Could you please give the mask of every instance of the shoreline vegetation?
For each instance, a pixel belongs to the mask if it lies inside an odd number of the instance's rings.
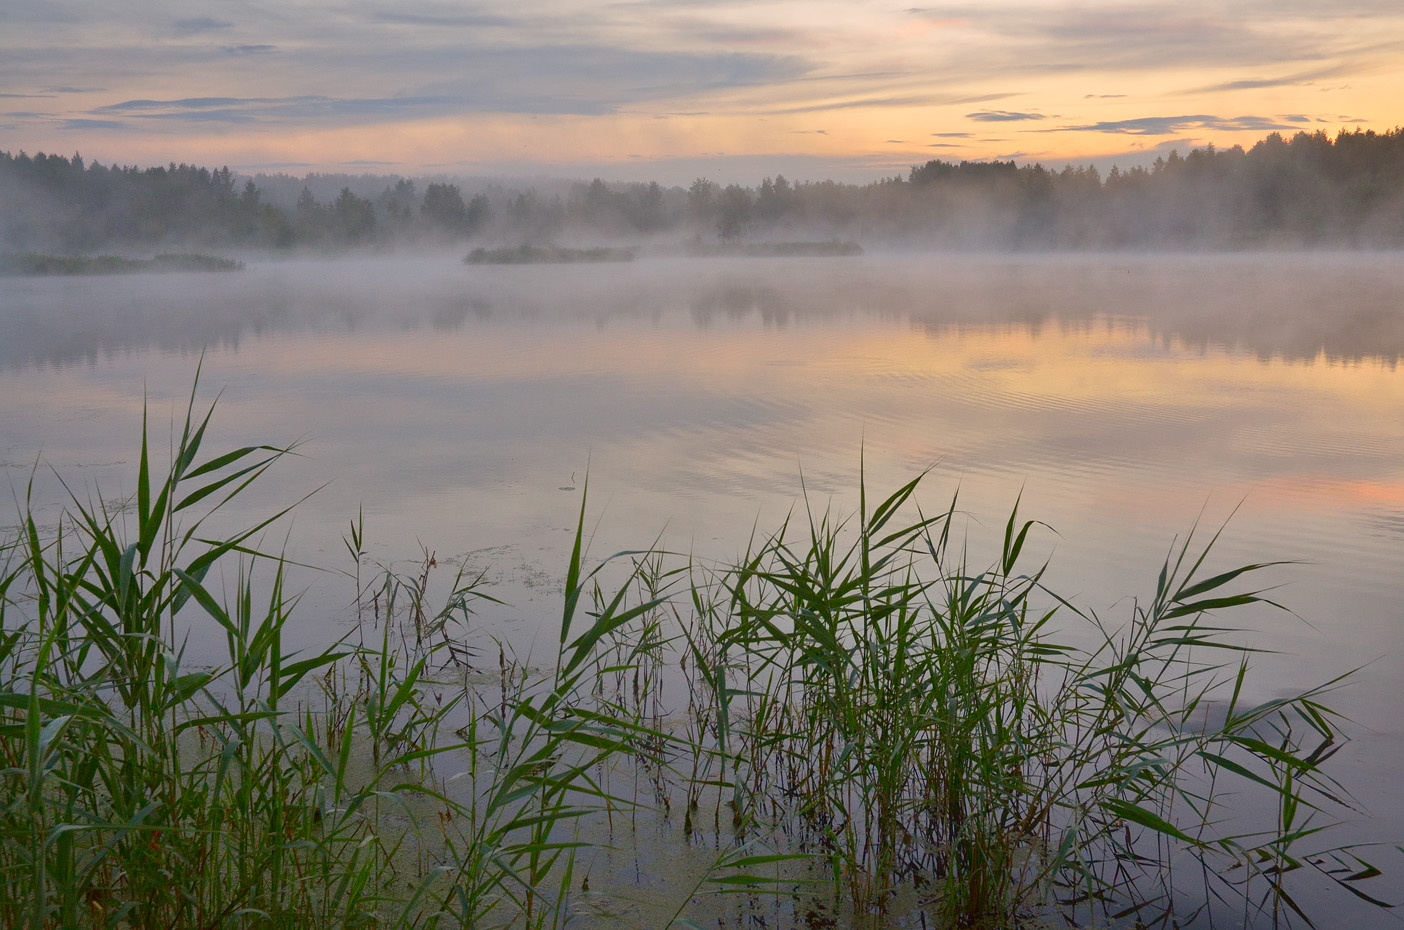
[[[0,254],[0,276],[66,276],[166,272],[228,272],[245,270],[245,263],[237,260],[195,253],[160,253],[149,259],[137,259],[108,255],[86,257],[49,255],[27,252]]]
[[[1058,251],[1335,248],[1398,249],[1404,246],[1404,131],[1403,127],[1385,132],[1364,131],[1271,133],[1247,148],[1174,150],[1152,162],[1100,171],[1091,165],[931,160],[865,184],[768,176],[748,185],[698,178],[686,186],[662,186],[658,182],[310,173],[299,179],[282,173],[244,175],[187,164],[137,168],[53,154],[0,151],[0,247],[69,254],[182,243],[194,248],[335,251],[368,247],[570,242],[682,244],[699,239],[724,246],[773,241],[860,239],[869,245],[942,250]]]
[[[439,606],[430,603],[432,555],[408,575],[369,562],[362,519],[344,537],[357,624],[333,646],[291,654],[283,632],[299,609],[280,555],[256,544],[289,510],[223,537],[202,528],[291,449],[260,444],[211,455],[204,448],[213,410],[195,411],[195,393],[163,469],[142,430],[134,497],[120,506],[74,495],[57,528],[42,528],[29,500],[17,534],[0,549],[0,925],[17,928],[558,928],[572,922],[620,927],[606,879],[585,865],[592,847],[628,848],[640,817],[668,825],[659,859],[702,859],[685,880],[647,884],[662,910],[649,927],[697,927],[709,903],[749,927],[758,907],[784,927],[1005,928],[1038,920],[1168,927],[1193,919],[1266,927],[1309,919],[1295,885],[1304,876],[1372,904],[1373,850],[1331,846],[1320,831],[1356,808],[1327,769],[1345,736],[1326,700],[1338,680],[1255,703],[1251,656],[1223,614],[1260,604],[1263,564],[1214,569],[1213,544],[1190,536],[1160,566],[1154,596],[1112,621],[1083,611],[1046,589],[1024,546],[1042,527],[1011,512],[992,563],[972,566],[954,526],[955,502],[929,513],[916,507],[921,475],[882,500],[863,493],[851,516],[805,509],[754,542],[736,564],[711,566],[656,549],[591,561],[583,544],[589,506],[583,496],[562,594],[554,663],[526,664],[476,628],[474,609],[492,598],[481,577],[456,576]],[[203,625],[226,649],[213,665],[186,659],[192,625]],[[1060,638],[1067,623],[1092,631],[1090,648]],[[1241,799],[1251,791],[1268,813],[1259,821]]]

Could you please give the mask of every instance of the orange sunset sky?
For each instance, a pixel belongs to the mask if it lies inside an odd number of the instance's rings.
[[[55,152],[141,165],[180,161],[254,171],[598,176],[685,184],[696,176],[752,182],[768,174],[861,181],[898,173],[932,158],[1130,166],[1176,147],[1250,145],[1270,132],[1395,128],[1404,118],[1404,4],[1394,0],[1190,0],[1186,2],[993,0],[907,5],[867,0],[682,0],[483,2],[127,0],[6,0],[0,7],[0,149]]]

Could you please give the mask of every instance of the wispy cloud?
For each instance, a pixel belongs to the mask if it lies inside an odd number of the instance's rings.
[[[669,53],[589,46],[539,46],[522,48],[454,45],[413,51],[397,47],[363,57],[359,70],[371,75],[434,76],[434,80],[420,80],[411,92],[390,95],[312,94],[281,97],[196,97],[173,100],[133,99],[101,107],[87,115],[128,112],[151,119],[241,123],[273,122],[282,124],[303,121],[313,125],[393,119],[495,113],[594,115],[617,112],[626,107],[685,94],[764,85],[804,74],[811,67],[804,59],[778,55]],[[296,55],[277,55],[280,69],[295,59],[296,68],[317,67],[317,51],[299,50]],[[241,47],[244,55],[266,51],[261,47]]]
[[[959,0],[953,3],[910,9],[908,14],[927,21],[960,24],[969,37],[962,51],[951,51],[946,57],[950,70],[967,78],[1021,75],[1032,77],[1083,72],[1152,72],[1163,69],[1230,68],[1240,72],[1250,68],[1282,67],[1284,63],[1324,67],[1338,55],[1358,53],[1357,43],[1336,36],[1348,35],[1337,28],[1272,28],[1285,17],[1266,8],[1255,15],[1242,15],[1239,10],[1219,9],[1221,3],[1178,5],[1136,0],[1120,0],[1113,4],[1066,4],[1025,0],[985,5]],[[1373,6],[1373,15],[1382,15],[1384,0],[1341,0],[1342,7],[1331,9],[1331,18],[1349,15],[1346,10]],[[1302,2],[1300,16],[1308,20],[1326,17],[1325,8],[1307,12]],[[1255,0],[1258,7],[1270,6],[1275,0]]]
[[[1227,118],[1210,115],[1186,115],[1188,116],[1146,117],[1063,127],[1059,130],[1035,130],[1042,132],[1071,131],[1088,131],[1119,134],[1142,135],[1165,135],[1182,132],[1191,129],[1204,129],[1224,131],[1244,131],[1263,132],[1295,128],[1291,125],[1272,117],[1246,116]]]
[[[188,36],[219,31],[234,28],[234,23],[207,17],[179,19],[174,24],[176,33],[183,36]]]
[[[91,130],[95,129],[106,130],[126,130],[133,128],[128,124],[120,121],[82,118],[65,119],[58,124],[58,128],[66,130]]]
[[[787,115],[846,109],[955,105],[965,105],[993,101],[1017,95],[1012,93],[985,94],[976,96],[928,94],[883,97],[867,97],[767,110],[767,115]]]
[[[508,27],[518,24],[519,21],[502,16],[467,12],[446,12],[424,13],[400,12],[378,12],[371,15],[371,21],[392,25],[445,27],[454,28]]]
[[[1201,94],[1293,86],[1309,84],[1322,79],[1342,75],[1355,69],[1342,65],[1334,65],[1329,67],[1310,70],[1280,77],[1243,79],[1200,87],[1184,91],[1185,94]]]
[[[141,119],[234,123],[275,122],[295,122],[331,118],[357,118],[406,115],[418,110],[438,110],[460,104],[459,100],[449,97],[361,98],[338,98],[318,96],[304,96],[291,98],[193,98],[166,101],[152,100],[133,100],[98,108],[93,114],[122,112]]]
[[[297,98],[248,98],[226,97],[203,97],[169,100],[135,99],[96,108],[93,112],[104,112],[162,110],[174,109],[181,110],[193,110],[254,104],[277,103],[292,100],[302,101],[322,98],[305,97]]]
[[[966,118],[977,121],[984,122],[1030,121],[1042,120],[1047,118],[1045,114],[1009,111],[992,111],[986,110],[966,114]]]
[[[776,109],[766,111],[768,115],[787,115],[850,109],[875,107],[879,108],[920,106],[940,102],[940,98],[929,95],[911,95],[880,98],[866,98],[836,101]]]
[[[1404,75],[1404,20],[1396,0],[1198,0],[1106,0],[1079,4],[1032,0],[916,0],[910,9],[843,3],[803,6],[794,0],[553,0],[509,5],[499,0],[322,0],[318,4],[147,0],[0,0],[0,97],[12,106],[44,106],[52,114],[12,116],[7,147],[61,146],[55,128],[115,130],[110,153],[122,158],[126,139],[160,136],[127,151],[206,151],[226,143],[252,161],[297,165],[315,149],[356,157],[507,163],[529,151],[552,165],[564,158],[620,158],[762,158],[771,148],[824,150],[834,160],[841,141],[893,139],[878,146],[892,157],[904,146],[962,147],[974,159],[1032,142],[1029,133],[1070,132],[1049,151],[1077,153],[1090,132],[1121,136],[1134,149],[1188,136],[1232,143],[1232,134],[1353,124],[1326,109],[1368,111],[1380,105],[1370,95]],[[412,156],[406,138],[351,132],[355,153],[311,140],[319,132],[410,121],[436,125]],[[1193,94],[1162,116],[1136,100],[1164,100],[1167,93]],[[967,126],[976,132],[924,133],[926,125]],[[1011,133],[1007,142],[989,143],[979,129]],[[65,94],[62,103],[26,99]],[[828,128],[824,144],[808,125]],[[847,157],[884,162],[869,151]]]

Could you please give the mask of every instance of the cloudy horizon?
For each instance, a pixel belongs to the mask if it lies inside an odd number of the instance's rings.
[[[932,158],[1130,166],[1177,147],[1249,145],[1271,132],[1395,128],[1404,80],[1404,9],[1383,0],[1344,0],[1328,9],[1296,0],[1201,1],[1170,6],[1130,0],[1072,5],[1034,0],[907,7],[886,3],[705,0],[595,2],[547,0],[532,6],[416,0],[394,6],[350,0],[292,4],[136,1],[116,9],[84,0],[11,0],[0,12],[0,149],[72,153],[108,162],[228,164],[234,170],[643,177],[679,184],[699,175],[725,181],[781,173],[801,179],[863,180],[898,173]]]

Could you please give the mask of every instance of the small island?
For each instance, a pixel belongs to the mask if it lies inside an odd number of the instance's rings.
[[[466,264],[534,264],[626,262],[634,261],[635,253],[633,249],[600,247],[581,249],[523,244],[515,247],[475,248],[462,260]]]
[[[58,256],[28,252],[0,254],[0,275],[17,276],[60,276],[192,271],[213,272],[242,271],[246,265],[241,261],[194,253],[162,253],[148,259],[134,259],[108,255],[86,257]]]

